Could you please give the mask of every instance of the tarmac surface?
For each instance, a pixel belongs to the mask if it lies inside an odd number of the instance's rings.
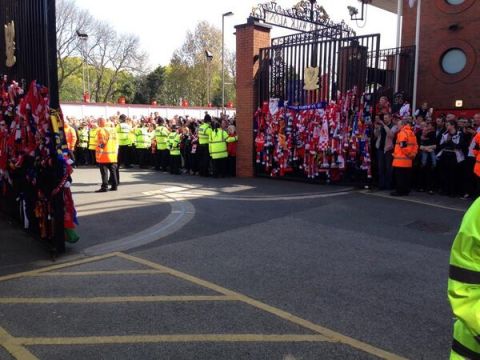
[[[69,248],[65,256],[52,263],[40,245],[5,219],[0,219],[0,359],[412,359],[447,359],[451,342],[452,317],[446,295],[449,251],[463,214],[469,204],[461,200],[415,193],[406,199],[394,199],[382,192],[367,192],[347,187],[317,185],[262,179],[206,179],[135,170],[122,171],[122,184],[117,192],[97,194],[99,174],[97,169],[77,169],[73,190],[81,224],[78,230],[82,240]]]

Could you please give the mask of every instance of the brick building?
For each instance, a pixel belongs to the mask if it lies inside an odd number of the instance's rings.
[[[455,109],[470,113],[480,109],[480,38],[477,33],[480,28],[480,0],[421,0],[420,9],[418,80],[417,93],[417,104],[427,100],[436,110],[451,110]],[[401,42],[402,46],[416,45],[416,29],[418,1],[408,0],[403,0]],[[394,13],[398,13],[398,0],[373,0],[372,5]]]

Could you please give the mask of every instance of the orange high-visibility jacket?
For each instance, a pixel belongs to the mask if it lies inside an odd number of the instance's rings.
[[[70,151],[74,151],[77,141],[77,135],[75,129],[70,126],[66,124],[65,123],[64,130],[65,135],[67,146],[67,147]]]
[[[97,136],[96,159],[97,163],[103,164],[108,163],[117,163],[118,159],[118,148],[117,143],[113,137],[112,139],[109,129],[105,128],[99,128],[97,131]]]
[[[476,176],[480,177],[480,133],[477,133],[473,140],[474,146],[473,150],[472,151],[476,159],[476,162],[474,168],[474,172]]]
[[[411,168],[413,165],[413,161],[418,151],[418,145],[416,137],[414,133],[409,125],[404,125],[401,129],[397,135],[397,138],[393,154],[393,167],[404,168]]]

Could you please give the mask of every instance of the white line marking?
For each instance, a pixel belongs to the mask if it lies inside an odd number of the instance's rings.
[[[379,197],[388,199],[413,203],[421,205],[429,206],[454,211],[465,213],[467,211],[466,207],[465,209],[453,207],[451,207],[444,205],[426,202],[405,197],[395,197],[380,193],[373,193],[366,191],[362,191],[358,193],[365,195]]]

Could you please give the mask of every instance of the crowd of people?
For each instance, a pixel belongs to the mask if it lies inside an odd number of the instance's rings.
[[[98,165],[102,176],[102,186],[97,192],[116,191],[120,181],[119,167],[122,166],[127,169],[136,165],[142,169],[152,169],[178,175],[182,174],[219,177],[236,177],[236,157],[238,137],[236,133],[235,120],[225,116],[214,120],[206,111],[204,119],[200,120],[188,117],[175,116],[171,119],[163,119],[156,114],[138,119],[119,114],[108,118],[88,118],[82,119],[66,118],[64,127],[67,146],[77,166]]]
[[[409,111],[393,114],[384,98],[383,103],[377,111],[374,123],[374,140],[375,146],[379,189],[384,190],[394,190],[391,195],[398,196],[408,195],[411,189],[432,194],[437,193],[453,197],[458,196],[465,199],[478,197],[480,192],[480,113],[475,115],[472,119],[464,118],[458,118],[452,114],[439,114],[435,116],[433,110],[425,103],[411,115]]]
[[[219,177],[236,176],[237,135],[234,120],[225,116],[215,120],[206,112],[203,120],[176,116],[168,120],[154,114],[138,119],[119,114],[108,119],[87,118],[83,119],[66,118],[65,131],[67,144],[77,166],[98,164],[102,175],[102,186],[99,191],[108,191],[108,182],[111,190],[116,190],[120,180],[119,167],[130,168],[137,166],[142,169],[152,169],[177,175],[182,174]],[[373,135],[378,185],[380,190],[392,190],[392,196],[406,196],[413,189],[431,194],[435,193],[464,198],[477,198],[480,194],[480,114],[476,114],[472,119],[458,118],[452,114],[439,114],[435,116],[433,110],[425,103],[411,115],[409,108],[403,107],[394,114],[386,98],[382,98],[376,110]]]

